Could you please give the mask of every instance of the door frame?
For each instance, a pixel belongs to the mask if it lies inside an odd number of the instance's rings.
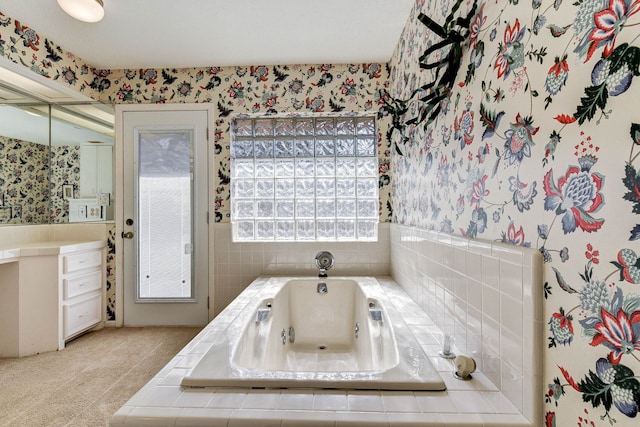
[[[209,299],[208,310],[208,321],[212,320],[214,316],[214,261],[214,229],[215,215],[212,209],[215,198],[214,189],[214,133],[211,128],[215,122],[215,112],[214,105],[210,103],[178,103],[174,104],[115,104],[115,169],[115,236],[113,236],[115,245],[115,312],[116,316],[115,327],[122,327],[124,323],[124,264],[123,255],[124,208],[124,135],[123,121],[124,114],[129,112],[194,111],[207,111],[207,116],[207,192],[208,200],[206,209],[208,230],[208,294]]]

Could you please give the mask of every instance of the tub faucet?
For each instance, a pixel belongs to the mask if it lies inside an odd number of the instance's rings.
[[[321,251],[316,255],[315,259],[316,265],[319,269],[319,278],[327,278],[327,270],[331,269],[334,263],[334,259],[333,255],[329,252],[325,251]]]

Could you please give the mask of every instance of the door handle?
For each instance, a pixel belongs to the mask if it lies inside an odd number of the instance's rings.
[[[127,231],[129,232],[122,232],[121,237],[127,239],[133,239],[134,233],[131,231]]]

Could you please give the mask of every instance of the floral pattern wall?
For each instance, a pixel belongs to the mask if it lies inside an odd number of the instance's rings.
[[[18,139],[0,136],[0,215],[0,224],[38,224],[47,223],[48,219],[49,193],[47,186],[49,178],[48,146]]]
[[[69,201],[63,197],[63,185],[73,185],[75,197],[79,189],[80,179],[80,145],[74,145],[70,146],[51,146],[51,223],[64,223],[69,222]]]
[[[50,177],[49,147],[41,144],[0,136],[0,187],[4,193],[0,197],[0,208],[8,209],[9,219],[1,218],[0,223],[5,224],[46,224],[50,219],[50,223],[63,223],[68,222],[69,203],[62,195],[62,186],[68,184],[73,185],[75,189],[79,189],[79,146],[52,146],[50,155],[52,168]],[[46,187],[51,177],[50,189]]]
[[[233,117],[244,114],[314,114],[364,112],[377,113],[380,91],[386,87],[388,73],[384,65],[373,64],[334,65],[329,64],[274,66],[221,67],[177,69],[114,70],[102,78],[100,85],[111,88],[104,91],[106,101],[112,103],[136,103],[207,102],[216,104],[214,164],[216,165],[214,208],[217,222],[230,222],[229,198],[230,162],[230,122]],[[387,142],[382,137],[386,131],[387,119],[378,120],[380,203],[380,221],[390,221],[390,153]]]
[[[640,403],[640,260],[640,174],[640,118],[633,107],[640,94],[640,42],[640,0],[533,0],[529,2],[501,1],[462,2],[456,16],[463,16],[474,7],[467,36],[460,45],[461,65],[435,117],[410,124],[391,134],[398,151],[393,156],[384,137],[393,117],[384,111],[380,127],[381,219],[451,233],[538,248],[545,256],[545,315],[548,320],[545,357],[546,425],[632,426]],[[24,24],[0,13],[0,55],[100,101],[117,103],[212,102],[217,106],[215,161],[217,166],[215,212],[217,221],[228,221],[228,172],[229,118],[238,113],[275,112],[377,111],[382,101],[379,92],[387,83],[385,66],[381,64],[264,66],[187,69],[102,70],[92,67]],[[441,24],[452,10],[453,0],[418,0],[392,58],[389,82],[391,96],[402,101],[423,97],[419,88],[442,77],[440,68],[420,69],[421,53],[442,40],[418,19],[421,12]],[[419,103],[407,102],[406,121],[423,115]],[[429,63],[449,57],[449,45],[430,54]]]
[[[311,113],[334,113],[365,112],[378,113],[380,91],[386,88],[389,73],[386,64],[377,63],[341,65],[323,64],[305,65],[186,68],[108,70],[95,68],[40,34],[25,24],[0,13],[0,55],[28,67],[34,72],[107,104],[130,103],[191,103],[202,102],[215,103],[217,108],[214,129],[215,134],[216,196],[214,207],[217,222],[229,222],[229,132],[231,117],[242,114]],[[390,154],[387,141],[382,138],[388,126],[386,117],[377,122],[379,133],[380,181],[380,221],[391,221],[389,197],[390,185]]]
[[[230,124],[232,117],[243,114],[308,113],[312,114],[362,112],[378,113],[381,90],[386,88],[388,80],[388,67],[379,63],[337,65],[327,64],[272,66],[264,65],[225,67],[106,70],[91,66],[24,23],[5,15],[0,10],[0,55],[62,85],[107,104],[128,103],[185,103],[208,102],[216,104],[216,120],[213,126],[215,141],[213,153],[215,169],[215,198],[213,205],[216,222],[230,222],[229,171]],[[388,142],[385,138],[389,121],[388,116],[378,119],[380,222],[391,221],[391,177],[390,164],[391,154]],[[110,238],[108,272],[107,311],[109,320],[115,320],[114,247]]]
[[[455,5],[454,0],[418,0],[391,61],[390,96],[384,112],[393,116],[392,140],[396,148],[392,162],[393,220],[399,223],[482,239],[496,240],[539,249],[544,254],[546,338],[545,347],[545,418],[547,426],[636,426],[640,399],[640,116],[636,108],[640,87],[640,23],[640,0],[580,0],[576,2],[557,0],[458,2],[460,9],[453,15],[463,17],[472,9],[467,35],[460,44],[436,50],[426,59],[421,54],[444,39],[426,27],[420,13],[443,25]],[[420,109],[428,103],[425,85],[443,78],[445,67],[421,68],[420,63],[434,63],[451,58],[456,47],[460,53],[460,66],[446,96],[438,102],[439,111],[431,118]]]

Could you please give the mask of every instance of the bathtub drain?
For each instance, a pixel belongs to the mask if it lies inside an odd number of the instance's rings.
[[[324,345],[319,345],[318,348],[320,350],[325,350],[326,348],[326,346]]]

